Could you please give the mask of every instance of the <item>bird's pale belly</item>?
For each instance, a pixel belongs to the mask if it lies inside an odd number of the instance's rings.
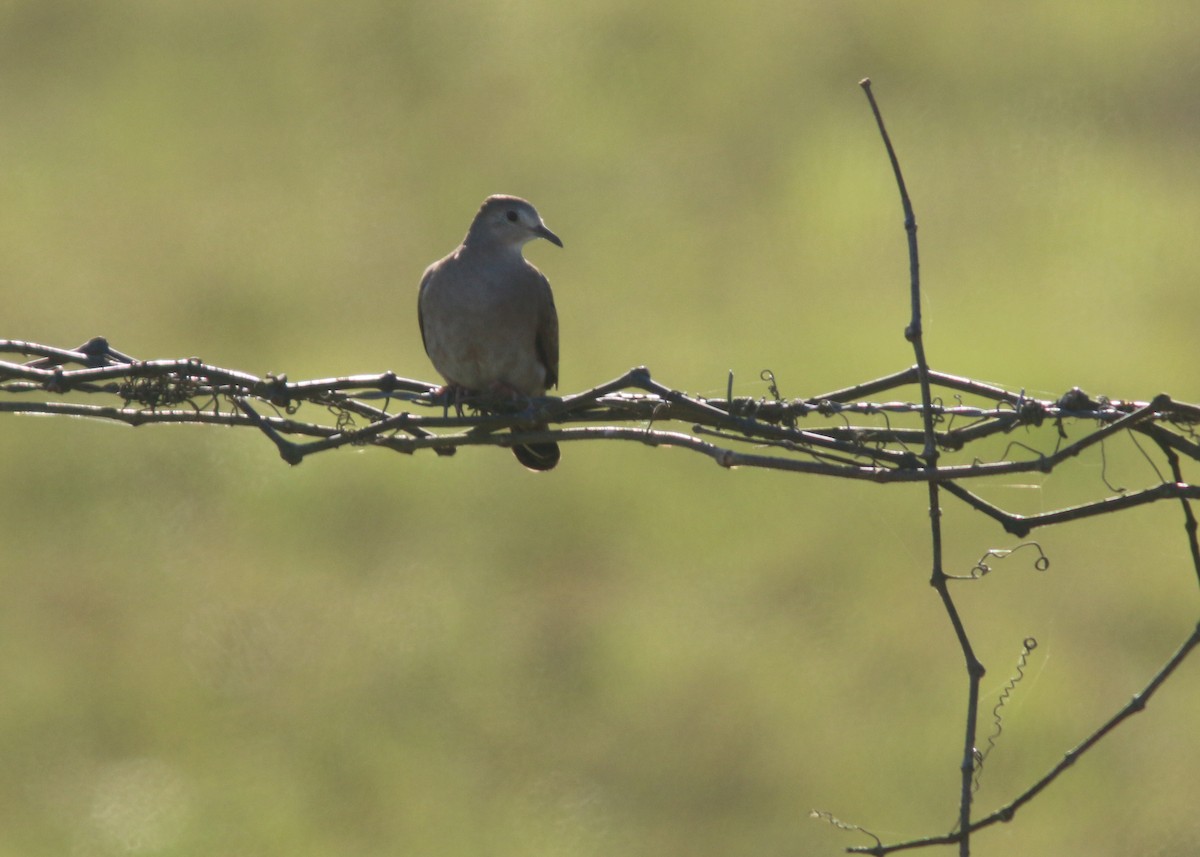
[[[531,331],[527,344],[515,340],[509,335],[493,338],[486,329],[477,329],[468,334],[459,327],[453,343],[446,342],[439,336],[430,336],[427,328],[428,351],[436,369],[447,381],[473,390],[484,391],[499,385],[529,396],[540,396],[545,394],[545,368],[533,353],[534,338]]]

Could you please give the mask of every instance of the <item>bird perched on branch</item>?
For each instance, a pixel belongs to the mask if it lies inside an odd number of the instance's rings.
[[[460,246],[425,270],[419,289],[418,317],[425,349],[435,368],[447,383],[443,393],[460,401],[463,394],[477,392],[516,398],[540,397],[557,384],[559,355],[557,314],[550,285],[538,269],[523,258],[522,248],[530,241],[541,237],[562,248],[562,241],[546,227],[533,205],[517,196],[495,195],[485,199]],[[521,463],[532,470],[550,470],[559,462],[560,452],[556,442],[515,445],[512,450]]]

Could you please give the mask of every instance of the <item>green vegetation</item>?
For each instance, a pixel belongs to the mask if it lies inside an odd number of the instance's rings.
[[[562,327],[562,388],[578,391],[645,363],[662,382],[696,393],[722,393],[731,368],[738,395],[766,395],[759,370],[772,368],[785,396],[807,396],[907,366],[907,257],[892,177],[857,81],[871,75],[902,159],[920,222],[929,356],[936,368],[1034,390],[1200,400],[1194,336],[1200,316],[1200,153],[1196,146],[1200,19],[1188,5],[1012,4],[1003,8],[875,3],[455,3],[15,0],[0,7],[0,336],[70,346],[98,334],[139,358],[186,357],[291,379],[387,370],[433,380],[415,325],[416,284],[424,266],[454,246],[487,193],[531,198],[566,248],[529,248],[555,287]],[[888,836],[944,832],[953,825],[965,675],[951,631],[929,587],[923,491],[721,469],[677,450],[569,443],[554,474],[534,477],[499,449],[465,449],[451,460],[346,451],[287,468],[260,437],[209,429],[123,429],[74,421],[0,418],[0,689],[0,857],[81,854],[709,856],[831,854],[863,840],[806,818],[814,806]],[[1196,622],[1196,591],[1176,506],[1037,534],[1053,564],[1042,574],[1020,552],[959,596],[986,666],[989,701],[1004,687],[1026,636],[1039,640],[978,794],[981,811],[1006,802],[1132,695]],[[1003,828],[980,836],[974,854],[1192,854],[1200,840],[1194,731],[1200,684],[1190,662],[1147,709]],[[990,486],[991,498],[1027,511],[1102,492],[1099,454],[1032,486]],[[964,574],[986,549],[1014,544],[979,516],[947,506],[948,561]],[[1133,447],[1110,445],[1108,479],[1136,488],[1156,479]],[[1052,448],[1052,430],[1022,441]]]

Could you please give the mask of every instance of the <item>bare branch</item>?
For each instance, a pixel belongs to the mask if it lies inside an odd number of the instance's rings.
[[[948,575],[943,568],[942,491],[998,523],[1006,532],[1022,538],[1033,530],[1173,499],[1180,501],[1194,574],[1200,583],[1200,528],[1190,503],[1200,498],[1200,485],[1186,482],[1183,461],[1200,462],[1200,405],[1177,402],[1165,394],[1130,402],[1090,396],[1076,387],[1049,401],[929,367],[923,337],[916,219],[897,157],[869,83],[862,83],[887,152],[900,197],[909,252],[911,316],[904,332],[917,362],[901,371],[799,400],[781,397],[773,371],[763,370],[764,396],[734,398],[732,374],[725,399],[693,396],[657,381],[644,366],[575,394],[513,402],[482,395],[449,404],[437,385],[387,372],[290,382],[286,375],[258,375],[208,364],[195,357],[142,361],[116,350],[101,336],[70,349],[17,340],[0,340],[0,353],[16,358],[0,361],[0,414],[67,416],[134,426],[192,424],[251,429],[267,439],[284,461],[297,466],[309,456],[348,446],[372,446],[407,454],[453,455],[459,447],[557,442],[614,441],[677,447],[705,457],[726,468],[749,467],[881,483],[925,483],[930,532],[930,584],[938,593],[965,661],[967,684],[956,825],[952,832],[886,844],[862,826],[847,823],[824,811],[814,814],[838,828],[871,836],[875,844],[848,848],[852,852],[880,855],[913,848],[956,844],[960,855],[969,855],[972,833],[1012,817],[1117,726],[1139,711],[1200,641],[1200,624],[1138,695],[1065,756],[1052,770],[999,810],[971,822],[981,752],[976,747],[980,681],[984,673],[948,584],[979,579],[987,570],[983,559],[969,575]],[[1151,485],[1135,490],[1114,487],[1102,472],[1094,496],[1077,504],[1026,516],[989,502],[967,487],[969,481],[1028,473],[1050,473],[1087,455],[1105,455],[1106,445],[1122,437],[1130,437],[1149,465]],[[1004,556],[1012,551],[989,549],[983,556]]]

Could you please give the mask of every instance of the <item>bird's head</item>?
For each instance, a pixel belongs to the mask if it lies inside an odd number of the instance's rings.
[[[468,244],[479,242],[513,247],[518,250],[531,240],[543,238],[560,247],[563,243],[552,231],[547,228],[533,205],[527,201],[518,197],[505,195],[494,195],[486,199],[474,219],[464,242]]]

